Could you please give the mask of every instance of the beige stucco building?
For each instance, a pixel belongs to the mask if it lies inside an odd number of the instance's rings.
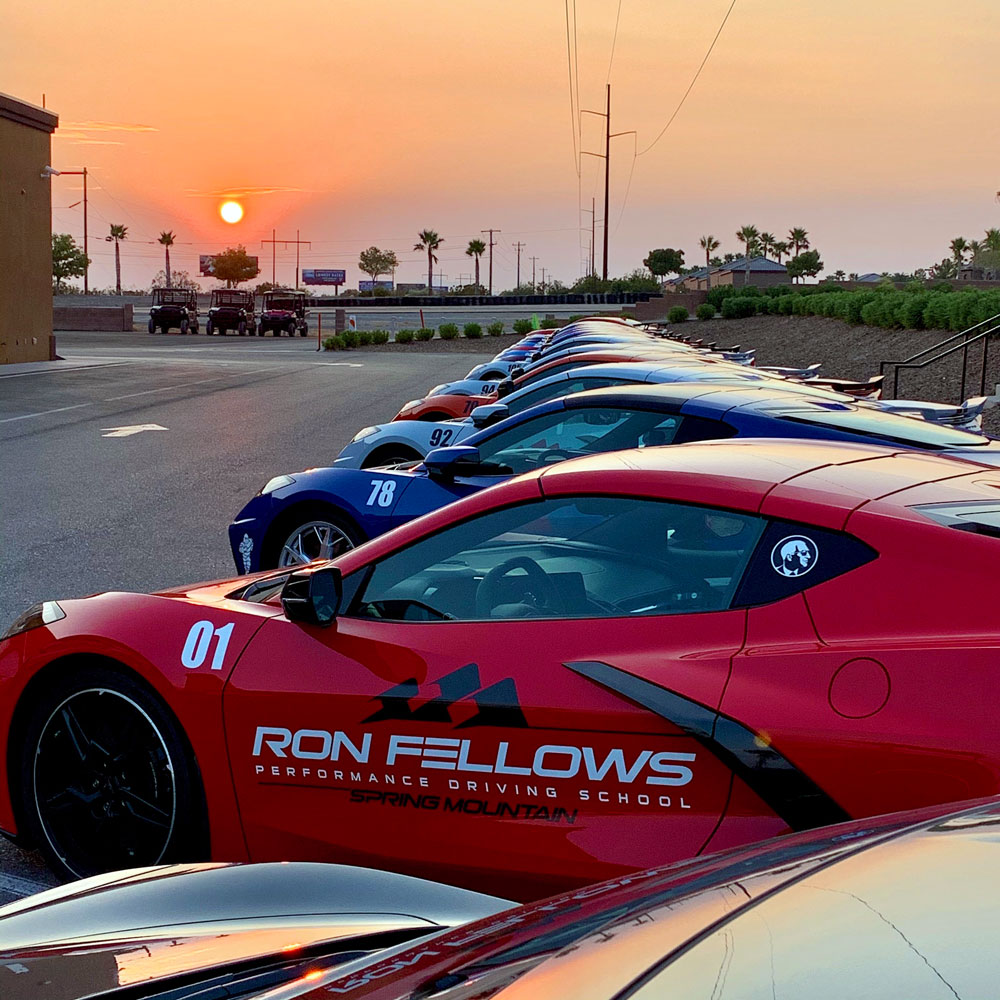
[[[0,363],[48,360],[51,354],[52,320],[51,181],[43,172],[51,164],[51,135],[58,124],[58,117],[49,111],[0,93]]]

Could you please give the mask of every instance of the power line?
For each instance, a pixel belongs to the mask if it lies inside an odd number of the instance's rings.
[[[571,117],[574,157],[574,167],[579,177],[580,171],[580,165],[579,148],[577,140],[578,114],[574,91],[573,53],[571,44],[569,0],[565,0],[566,43],[567,51],[567,62]]]
[[[737,0],[732,1],[702,61],[674,111],[655,139],[645,148],[635,155],[639,156],[643,155],[654,147],[667,131],[677,116],[695,85],[711,54],[736,4]]]
[[[610,83],[612,69],[614,57],[619,24],[622,5],[622,0],[619,0],[616,17],[610,56],[606,83]]]

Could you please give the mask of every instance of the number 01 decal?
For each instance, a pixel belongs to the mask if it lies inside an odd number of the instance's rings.
[[[202,620],[193,625],[188,634],[181,653],[181,663],[185,668],[194,669],[202,666],[207,658],[213,637],[216,641],[215,650],[211,664],[211,670],[221,670],[235,623],[231,623],[217,628],[209,620]]]

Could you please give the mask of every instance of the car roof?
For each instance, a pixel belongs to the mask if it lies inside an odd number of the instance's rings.
[[[675,500],[758,512],[771,516],[798,517],[819,525],[842,526],[849,513],[866,503],[890,498],[932,483],[965,478],[971,483],[988,483],[991,490],[1000,488],[1000,472],[973,463],[928,452],[859,443],[834,441],[743,437],[720,440],[613,452],[565,461],[517,478],[538,477],[543,495],[594,493],[658,495]],[[962,493],[981,499],[982,490],[971,486]],[[898,509],[907,505],[898,501],[892,505]]]

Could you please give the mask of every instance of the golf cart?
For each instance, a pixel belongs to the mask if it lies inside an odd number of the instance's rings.
[[[148,333],[153,334],[160,332],[165,334],[173,327],[178,328],[181,334],[198,333],[199,328],[196,291],[190,289],[174,288],[155,288],[153,292],[153,298],[148,326]]]
[[[224,335],[230,330],[236,330],[240,336],[256,334],[255,297],[252,291],[233,289],[214,289],[211,294],[211,299],[206,326],[206,334],[211,335],[218,333]]]
[[[306,296],[304,292],[287,289],[274,289],[264,293],[262,308],[259,321],[259,332],[262,337],[269,329],[277,337],[287,332],[289,336],[294,336],[296,332],[304,338],[308,333],[305,303]]]

